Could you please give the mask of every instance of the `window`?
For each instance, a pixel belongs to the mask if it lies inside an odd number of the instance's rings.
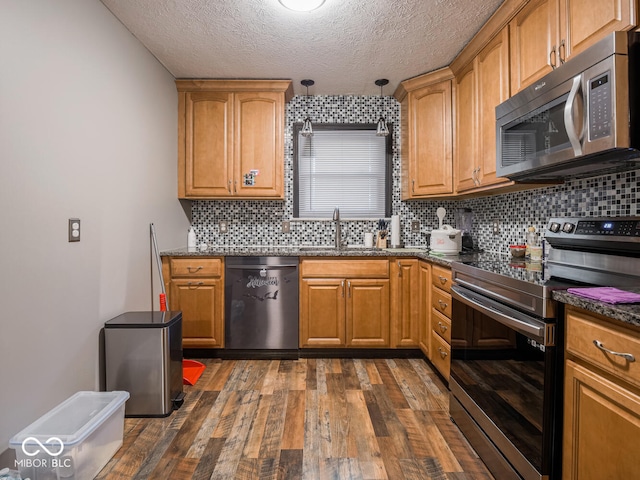
[[[313,125],[314,134],[310,137],[303,137],[300,133],[302,125],[295,124],[294,129],[294,218],[331,218],[335,207],[339,207],[342,218],[378,218],[391,216],[391,135],[384,137],[376,136],[376,124],[335,124]]]

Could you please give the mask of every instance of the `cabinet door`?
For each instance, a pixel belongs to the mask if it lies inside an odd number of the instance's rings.
[[[477,97],[477,124],[478,128],[477,137],[477,166],[478,170],[477,177],[481,186],[485,186],[509,181],[508,179],[496,177],[496,120],[495,107],[509,98],[509,45],[508,28],[504,28],[478,55],[476,61]]]
[[[511,95],[515,94],[540,78],[552,70],[552,64],[559,65],[558,52],[559,25],[558,12],[558,0],[532,0],[517,14],[509,25],[510,35]]]
[[[284,152],[284,94],[276,92],[241,92],[235,94],[235,131],[234,154],[234,183],[233,187],[234,195],[241,197],[256,197],[283,198],[284,194],[283,184]]]
[[[405,197],[410,198],[440,194],[452,193],[452,164],[453,160],[452,143],[451,96],[451,80],[417,89],[409,93],[408,112],[409,164],[409,192]]]
[[[431,288],[431,265],[426,262],[419,262],[419,315],[418,319],[419,327],[419,345],[423,353],[429,358],[431,326],[430,322],[431,316],[431,300],[430,296]]]
[[[186,92],[184,96],[184,124],[178,135],[184,135],[184,141],[180,138],[179,143],[181,150],[179,154],[179,162],[184,163],[184,171],[181,167],[178,172],[184,172],[184,178],[179,183],[179,196],[194,197],[227,196],[231,194],[232,136],[232,104],[233,94],[226,92]]]
[[[324,279],[306,278],[301,281],[300,294],[300,347],[345,347],[345,279]]]
[[[475,188],[476,168],[476,136],[477,132],[476,99],[476,74],[473,61],[456,76],[456,148],[455,152],[456,164],[456,191],[462,191]]]
[[[566,59],[583,51],[611,32],[629,29],[636,24],[636,0],[561,0],[561,37],[564,41],[562,55]]]
[[[389,323],[390,311],[390,285],[388,279],[348,279],[347,284],[347,300],[346,309],[347,321],[346,326],[347,346],[354,347],[390,347],[390,327]]]
[[[222,279],[184,278],[182,279],[172,279],[170,283],[170,296],[169,300],[171,309],[182,311],[183,317],[182,321],[183,343],[183,348],[201,348],[222,347],[224,342],[224,334],[223,330],[224,322],[224,284]]]
[[[621,386],[570,360],[567,360],[565,370],[563,450],[563,479],[567,480],[636,479],[640,478],[638,471],[637,451],[640,440],[640,395]]]
[[[392,348],[409,347],[415,348],[419,342],[419,313],[420,305],[418,260],[412,259],[391,259],[392,297],[391,316],[392,320]]]

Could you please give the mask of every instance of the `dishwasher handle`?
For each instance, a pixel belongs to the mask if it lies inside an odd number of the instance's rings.
[[[299,266],[296,264],[281,264],[277,265],[261,264],[244,264],[242,265],[226,265],[226,269],[241,270],[263,270],[261,269],[269,270],[273,270],[287,268],[296,268]]]

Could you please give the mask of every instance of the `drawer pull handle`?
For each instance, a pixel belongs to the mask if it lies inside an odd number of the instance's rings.
[[[448,327],[448,326],[443,324],[443,323],[439,321],[438,324],[438,325],[443,333],[447,331]]]
[[[438,347],[438,350],[442,359],[445,359],[448,354],[447,352],[442,349],[443,348]]]
[[[438,303],[441,309],[443,310],[447,308],[448,306],[448,304],[447,303],[442,301],[443,300],[438,299]]]
[[[613,355],[620,356],[627,360],[629,362],[635,362],[635,358],[633,354],[627,353],[616,352],[606,348],[601,342],[597,340],[593,340],[594,345],[601,350],[605,352]]]
[[[442,285],[446,284],[447,280],[448,280],[447,278],[442,276],[438,276],[438,278],[440,281]]]
[[[203,266],[199,266],[195,267],[188,266],[187,268],[189,272],[190,273],[194,273],[204,268]]]
[[[188,286],[190,289],[192,288],[196,289],[204,284],[204,282],[188,282]]]

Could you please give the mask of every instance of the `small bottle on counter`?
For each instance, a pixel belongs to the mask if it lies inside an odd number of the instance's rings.
[[[528,226],[526,234],[526,240],[525,242],[526,246],[525,257],[531,258],[531,247],[540,247],[539,239],[539,235],[536,231],[535,226]]]
[[[194,230],[191,226],[188,232],[188,239],[187,243],[188,251],[195,251],[197,247],[196,242],[196,235]]]

